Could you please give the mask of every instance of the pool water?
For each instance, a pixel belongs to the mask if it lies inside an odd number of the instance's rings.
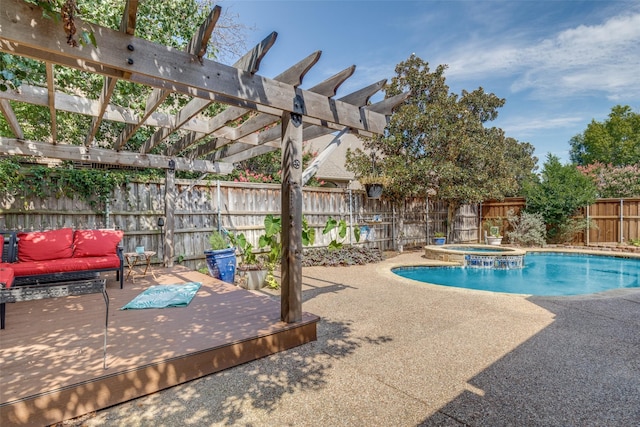
[[[640,287],[640,259],[632,259],[616,257],[554,253],[528,253],[525,257],[525,267],[521,269],[506,270],[480,269],[456,267],[405,267],[393,269],[394,273],[406,278],[433,284],[471,289],[499,292],[548,296],[590,294],[615,289]]]

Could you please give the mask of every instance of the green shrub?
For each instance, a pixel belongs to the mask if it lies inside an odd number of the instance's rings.
[[[546,239],[551,242],[560,242],[566,239],[565,232],[572,227],[571,219],[580,208],[592,204],[596,198],[596,188],[594,183],[577,169],[575,165],[561,165],[559,157],[549,154],[543,168],[540,180],[536,182],[529,182],[524,188],[523,194],[526,199],[526,212],[541,214],[546,226]]]
[[[562,243],[572,243],[574,238],[576,234],[586,232],[592,228],[597,228],[597,226],[594,222],[587,218],[571,218],[558,225],[558,233],[556,239],[557,242]]]
[[[508,231],[507,235],[511,243],[526,246],[544,246],[546,243],[545,238],[546,228],[542,214],[536,213],[521,212],[519,216],[515,215],[513,210],[509,210],[507,214],[508,221],[512,231]]]

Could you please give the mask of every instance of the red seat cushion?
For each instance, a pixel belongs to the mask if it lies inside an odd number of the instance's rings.
[[[69,228],[37,232],[24,232],[18,233],[18,260],[21,262],[50,260],[69,258],[73,255],[73,230]]]
[[[0,288],[9,288],[12,286],[14,279],[14,270],[11,268],[0,267]]]
[[[115,255],[117,246],[123,238],[124,233],[120,230],[76,230],[74,237],[74,248],[73,257],[91,257],[109,255]]]
[[[56,260],[40,261],[22,262],[10,264],[16,277],[33,275],[92,270],[118,268],[120,267],[120,258],[116,255],[106,255],[108,256],[96,257],[68,258]]]

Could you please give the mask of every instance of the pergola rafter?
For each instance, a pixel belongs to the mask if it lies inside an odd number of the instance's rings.
[[[85,140],[85,145],[90,146],[94,139],[116,86],[117,80],[116,78],[105,76],[103,85],[99,100],[98,101],[100,105],[100,111],[98,115],[93,117],[90,129]],[[120,31],[130,35],[134,35],[137,17],[138,0],[127,0],[126,3],[120,27]]]
[[[229,150],[242,150],[260,144],[259,134],[257,132],[279,121],[281,117],[260,113],[247,120],[238,127],[234,128],[225,127],[216,130],[223,130],[225,138],[217,138],[205,144],[199,146],[191,153],[191,157],[199,157],[204,156],[217,150],[217,152],[213,159],[224,157]],[[321,52],[316,52],[274,79],[285,82],[290,80],[294,86],[301,84],[304,76],[308,71],[317,61]],[[354,67],[349,67],[347,72],[343,71],[332,77],[326,80],[331,82],[336,88],[349,77],[353,73]],[[319,87],[325,91],[325,95],[329,97],[333,96],[336,92],[330,90],[328,85],[323,85]],[[250,111],[245,109],[234,109],[234,114],[240,117]],[[300,74],[294,74],[289,70],[298,70]],[[235,143],[232,147],[228,145],[235,140]],[[312,87],[309,91],[316,91]],[[281,127],[278,128],[281,135]],[[313,62],[309,63],[311,59]]]
[[[185,49],[186,52],[197,57],[201,61],[206,50],[208,41],[222,10],[216,5],[210,12],[204,23],[202,23],[198,30],[192,37]],[[149,116],[158,108],[171,93],[171,90],[154,88],[147,100],[144,114],[140,121],[133,125],[127,125],[114,144],[114,149],[119,151],[120,149],[144,123]],[[144,143],[141,152],[143,154],[147,153],[153,145],[159,143],[157,135],[162,134],[167,130],[160,128],[148,141]],[[130,52],[134,52],[135,46],[130,44],[126,46]],[[197,112],[188,117],[185,121],[197,114]],[[173,120],[179,120],[183,117],[177,117]]]
[[[251,50],[238,60],[233,66],[253,74],[258,71],[260,62],[275,42],[278,33],[273,32]],[[200,112],[213,103],[199,98],[194,98],[178,113],[185,117],[176,117],[176,126],[172,129],[175,130],[185,123],[186,119]],[[201,139],[201,135],[208,135],[209,132],[200,133],[191,131],[175,143],[171,145],[167,151],[169,155],[176,155],[192,144]],[[143,153],[147,151],[169,135],[172,131],[166,130],[157,138],[154,145],[143,146]],[[207,128],[212,127],[207,122]]]
[[[47,88],[24,85],[19,91],[0,92],[0,108],[16,138],[0,137],[0,155],[39,156],[93,163],[166,169],[165,198],[165,265],[173,264],[173,209],[175,202],[175,169],[224,174],[232,172],[233,162],[281,147],[283,152],[282,204],[283,234],[282,285],[282,321],[299,322],[301,314],[301,268],[302,178],[301,161],[303,139],[337,131],[371,135],[383,133],[392,108],[405,99],[400,96],[369,106],[369,98],[384,86],[385,80],[335,100],[336,89],[356,70],[352,67],[307,90],[300,88],[304,75],[318,60],[321,52],[316,52],[273,79],[256,74],[260,61],[275,41],[276,33],[272,34],[231,67],[205,58],[206,46],[220,14],[220,7],[214,8],[183,51],[154,43],[134,36],[137,0],[128,0],[119,31],[75,19],[78,29],[93,32],[97,45],[71,47],[60,23],[43,17],[41,8],[21,0],[3,0],[0,16],[0,51],[45,62],[47,72]],[[95,100],[55,91],[54,66],[65,67],[105,76],[102,94]],[[25,141],[22,129],[10,102],[23,102],[45,106],[51,111],[51,142]],[[117,79],[151,87],[152,92],[143,111],[112,105],[112,95]],[[84,114],[93,118],[84,141],[60,141],[56,127],[56,111]],[[124,131],[112,140],[95,141],[100,123],[105,120],[126,123]],[[126,151],[127,141],[143,126],[157,128],[137,152]],[[163,109],[164,101],[172,93],[192,98],[184,107],[175,114]],[[164,154],[150,154],[160,143],[176,132],[187,135],[175,144],[168,144]],[[228,107],[215,117],[204,117],[201,112],[212,103],[225,103]],[[234,129],[228,122],[252,114],[244,123]],[[215,138],[195,147],[204,136]],[[207,158],[200,158],[216,150]]]
[[[242,139],[228,149],[217,151],[210,159],[228,162],[239,162],[269,152],[273,151],[279,148],[279,140],[282,130],[280,124],[254,136],[253,140]],[[386,80],[385,79],[351,93],[340,99],[341,101],[362,107],[366,106],[370,98],[384,87]],[[314,125],[306,125],[304,128],[304,137],[307,141],[333,132],[337,129]],[[333,77],[308,90],[313,91],[317,90],[321,91],[325,91],[334,95],[339,85],[332,86],[338,82]],[[325,84],[331,80],[331,84]]]

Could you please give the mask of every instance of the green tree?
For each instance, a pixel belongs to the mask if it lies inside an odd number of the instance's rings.
[[[214,4],[214,0],[166,0],[139,2],[137,14],[135,36],[178,49],[184,49],[194,33],[204,21]],[[44,63],[12,55],[4,51],[0,53],[0,90],[15,89],[24,83],[46,87],[46,72]],[[207,54],[208,58],[244,54],[244,35],[246,28],[234,22],[235,16],[224,13],[216,25]],[[89,73],[61,66],[54,66],[54,84],[56,90],[92,99],[99,99],[103,84],[103,77],[94,73]],[[83,20],[116,30],[119,29],[125,3],[120,0],[76,0],[78,11],[77,15]],[[40,141],[50,138],[50,128],[41,124],[50,122],[50,113],[48,107],[12,102],[12,107],[18,117],[29,117],[30,121],[23,124],[24,139]],[[58,112],[58,138],[62,141],[79,145],[83,143],[92,121],[92,117]],[[143,111],[151,89],[147,86],[119,80],[111,99],[111,104]],[[108,144],[117,139],[126,124],[103,120],[95,140]],[[61,32],[63,24],[58,13],[66,1],[62,0],[26,0],[43,7],[45,18],[60,20]],[[174,114],[189,101],[188,97],[172,93],[159,109]],[[150,137],[154,129],[142,126],[127,143],[127,150],[135,151]],[[12,131],[4,117],[0,114],[0,136],[13,137]],[[181,136],[174,132],[163,144],[156,148],[154,152],[161,151]],[[210,115],[220,110],[222,106],[215,104],[203,113]],[[82,44],[81,31],[79,27],[75,38]]]
[[[592,180],[596,186],[599,198],[613,198],[636,197],[640,196],[640,165],[617,166],[607,165],[597,162],[586,166],[577,166],[578,169]]]
[[[561,165],[559,157],[549,154],[541,172],[540,179],[526,184],[523,192],[526,198],[526,212],[540,214],[547,226],[547,239],[551,242],[560,242],[564,236],[563,230],[574,229],[575,222],[571,218],[580,208],[592,204],[596,198],[596,188],[592,180],[580,172],[574,164]]]
[[[631,107],[617,105],[612,108],[607,120],[600,122],[593,120],[582,134],[575,135],[570,141],[570,157],[573,163],[584,166],[598,162],[618,166],[636,165],[640,163],[640,114],[632,112]]]
[[[372,152],[374,157],[376,168],[386,175],[389,182],[384,189],[384,194],[395,202],[399,202],[410,196],[423,196],[433,193],[437,199],[448,201],[449,206],[449,224],[453,224],[453,217],[457,208],[464,203],[477,203],[487,199],[498,199],[517,193],[523,180],[530,175],[536,163],[531,145],[505,136],[502,130],[494,127],[486,128],[485,123],[495,119],[506,101],[479,88],[471,92],[463,90],[460,96],[450,93],[444,77],[446,66],[441,64],[432,72],[428,64],[414,55],[396,66],[396,75],[386,87],[386,98],[410,91],[412,95],[393,113],[385,135],[375,138],[363,140],[365,149],[347,153],[347,168],[355,173],[358,178],[372,173]]]

